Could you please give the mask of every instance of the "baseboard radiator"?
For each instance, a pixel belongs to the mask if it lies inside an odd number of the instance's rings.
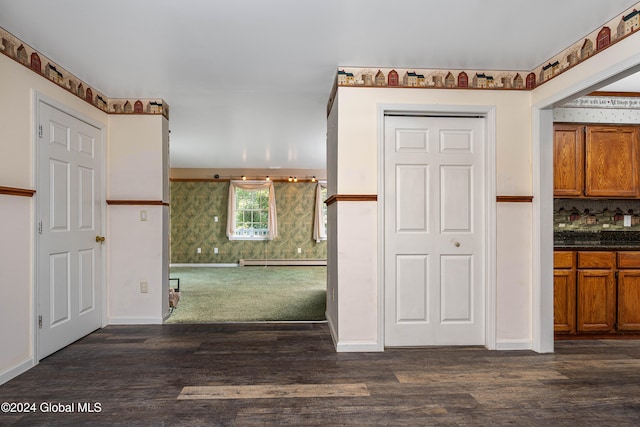
[[[244,259],[240,259],[240,267],[247,266],[327,266],[327,260],[314,260],[286,259]]]

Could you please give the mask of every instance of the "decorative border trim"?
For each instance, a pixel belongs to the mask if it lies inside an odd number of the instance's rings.
[[[579,64],[638,31],[640,24],[640,3],[638,3],[604,24],[602,28],[592,32],[552,58],[530,71],[515,71],[459,69],[417,69],[363,68],[341,67],[337,70],[337,74],[328,102],[328,112],[333,104],[337,87],[345,86],[354,87],[420,88],[515,90],[531,90]]]
[[[601,92],[596,92],[570,101],[560,106],[564,108],[576,108],[613,109],[640,110],[640,93]]]
[[[106,200],[107,205],[129,205],[129,206],[133,205],[140,206],[140,205],[147,206],[169,206],[169,203],[161,200]]]
[[[109,114],[138,114],[161,115],[169,119],[169,106],[161,99],[127,99],[109,98],[56,63],[7,31],[0,27],[0,52],[37,74],[43,77],[95,107]]]
[[[0,186],[0,195],[7,195],[27,197],[33,197],[36,192],[36,190],[8,187]]]
[[[338,194],[336,195],[332,195],[324,202],[328,205],[339,202],[347,201],[354,202],[372,202],[370,201],[377,202],[377,195],[355,195],[357,194],[351,195],[342,195]]]
[[[496,202],[501,203],[531,203],[533,200],[533,196],[497,196],[496,198]]]

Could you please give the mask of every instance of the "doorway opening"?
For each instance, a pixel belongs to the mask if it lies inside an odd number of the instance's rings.
[[[553,203],[554,199],[553,188],[553,109],[577,98],[587,95],[619,80],[632,75],[640,71],[640,57],[637,56],[618,61],[605,69],[591,75],[579,84],[552,94],[532,107],[533,121],[533,176],[534,240],[533,263],[534,269],[532,303],[533,301],[533,350],[540,352],[553,352],[554,334],[554,295],[553,282],[554,226]]]
[[[319,175],[310,175],[308,179],[298,178],[294,180],[271,178],[275,199],[277,235],[274,239],[251,239],[244,235],[262,233],[259,220],[266,224],[266,214],[251,204],[236,220],[248,225],[237,239],[230,239],[227,233],[228,223],[230,178],[201,179],[173,179],[171,183],[171,278],[179,279],[180,299],[166,323],[250,322],[261,321],[325,321],[326,303],[326,231],[325,221],[317,234],[315,231],[318,215],[322,221],[324,199],[321,189],[327,186],[317,180]],[[177,286],[177,281],[172,281],[171,287]]]

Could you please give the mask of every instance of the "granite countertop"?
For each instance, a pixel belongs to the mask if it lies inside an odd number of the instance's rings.
[[[579,230],[575,230],[571,231],[554,231],[554,249],[575,249],[598,250],[640,250],[640,231],[609,231],[595,230],[591,231]]]

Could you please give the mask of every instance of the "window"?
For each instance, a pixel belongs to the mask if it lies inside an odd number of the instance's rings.
[[[270,240],[277,237],[275,194],[272,182],[254,181],[230,181],[227,234],[230,240]]]
[[[327,239],[327,206],[324,202],[327,197],[327,191],[326,182],[318,182],[316,190],[316,198],[314,220],[314,224],[313,237],[316,242]]]

